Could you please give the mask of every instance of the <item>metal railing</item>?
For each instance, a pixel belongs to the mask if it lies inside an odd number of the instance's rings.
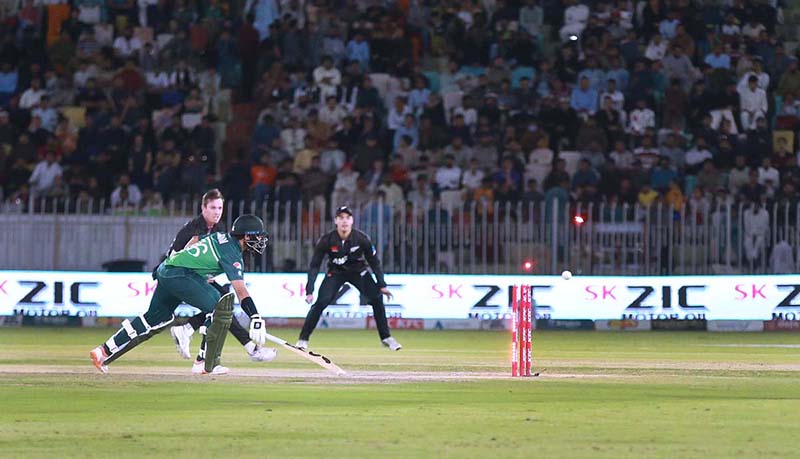
[[[413,273],[511,274],[516,273],[555,274],[567,269],[582,275],[662,275],[797,272],[799,262],[794,250],[800,238],[797,204],[773,205],[767,209],[767,225],[759,227],[749,223],[758,221],[743,204],[688,204],[676,210],[666,205],[563,204],[540,202],[481,205],[472,202],[452,209],[438,204],[424,208],[409,203],[392,209],[383,202],[368,201],[353,206],[356,227],[371,236],[387,272]],[[104,201],[49,201],[2,206],[0,220],[5,229],[0,236],[0,269],[99,270],[105,262],[118,259],[142,260],[148,269],[157,262],[182,224],[200,212],[199,202],[176,202],[162,208],[108,210]],[[299,203],[227,202],[224,217],[228,227],[239,214],[254,213],[262,217],[270,233],[271,246],[264,256],[248,257],[250,271],[306,271],[318,236],[333,228],[331,208]]]

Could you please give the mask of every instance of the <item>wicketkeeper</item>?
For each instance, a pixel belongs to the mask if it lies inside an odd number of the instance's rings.
[[[224,272],[230,281],[242,308],[250,318],[249,337],[258,345],[263,345],[266,340],[265,322],[261,317],[246,287],[243,277],[243,252],[249,249],[261,254],[269,241],[262,220],[253,214],[237,217],[230,232],[215,232],[203,237],[195,244],[173,254],[158,266],[157,273],[158,282],[147,311],[132,320],[125,320],[118,332],[90,352],[90,356],[97,369],[104,373],[108,371],[107,362],[142,341],[149,339],[155,331],[169,325],[174,319],[174,311],[181,302],[186,302],[206,313],[213,313],[206,321],[206,334],[200,354],[205,358],[203,369],[197,372],[204,374],[226,374],[230,370],[220,365],[220,356],[233,316],[233,295],[227,294],[221,297],[221,293],[207,282],[207,276],[215,276]]]

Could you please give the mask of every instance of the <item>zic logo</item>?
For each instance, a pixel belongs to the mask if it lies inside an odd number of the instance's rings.
[[[338,265],[342,265],[346,262],[347,258],[346,256],[342,257],[333,258],[332,263]]]

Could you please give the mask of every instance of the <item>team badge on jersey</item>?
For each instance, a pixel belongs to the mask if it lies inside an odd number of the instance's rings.
[[[237,261],[232,264],[233,267],[237,269],[241,269],[242,268],[241,264]]]
[[[331,246],[330,249],[330,251],[334,253],[338,253],[338,246]]]

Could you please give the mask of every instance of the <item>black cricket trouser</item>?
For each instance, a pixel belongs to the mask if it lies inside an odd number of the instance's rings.
[[[322,283],[316,300],[309,311],[300,334],[300,340],[308,340],[311,334],[317,325],[324,309],[333,302],[337,293],[344,283],[349,283],[355,287],[373,308],[373,314],[380,338],[383,339],[391,337],[382,296],[380,289],[370,273],[364,270],[363,274],[358,272],[348,273],[327,273]]]
[[[238,321],[235,316],[231,322],[229,332],[244,346],[250,341],[249,332]],[[198,330],[205,322],[206,318],[206,313],[199,313],[189,319],[188,323],[191,325],[194,330]]]

